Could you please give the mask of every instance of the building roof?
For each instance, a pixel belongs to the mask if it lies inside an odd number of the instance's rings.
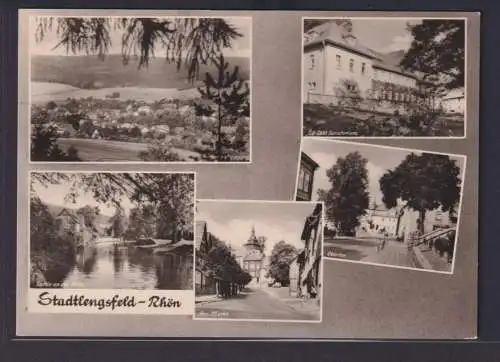
[[[344,27],[334,22],[328,21],[309,30],[308,33],[313,32],[317,33],[317,35],[309,41],[304,44],[304,49],[308,49],[312,47],[324,44],[330,44],[367,57],[373,59],[373,67],[384,70],[418,79],[417,75],[402,69],[399,65],[401,57],[395,56],[397,52],[385,54],[376,51],[360,43],[353,33],[347,31]]]
[[[255,228],[256,227],[252,226],[251,233],[250,237],[244,245],[253,245],[258,246],[259,244],[259,242],[256,236],[255,229]]]
[[[306,161],[304,162],[311,164],[316,170],[319,166],[319,164],[315,162],[312,158],[305,153],[303,152],[301,152],[301,161]]]
[[[348,50],[373,59],[377,59],[377,55],[370,49],[357,41],[357,38],[352,33],[348,33],[343,27],[333,22],[327,22],[311,29],[307,33],[316,33],[317,35],[309,41],[304,44],[304,48],[310,48],[321,44],[328,43]]]

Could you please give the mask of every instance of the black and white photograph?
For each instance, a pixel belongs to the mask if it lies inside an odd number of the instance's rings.
[[[303,18],[302,102],[303,106],[303,136],[355,137],[464,138],[466,134],[466,84],[465,80],[466,58],[466,18],[356,18]]]
[[[296,201],[323,201],[325,206],[324,245],[324,258],[452,274],[461,207],[462,189],[467,157],[460,155],[453,155],[400,148],[324,139],[306,138],[302,141],[302,150],[298,170]]]
[[[80,173],[58,172],[30,172],[30,261],[30,288],[38,288],[140,290],[193,290],[193,279],[195,173],[114,173],[98,172]]]
[[[131,162],[204,163],[208,162],[251,163],[251,17],[101,17],[31,16],[29,45],[30,61],[30,90],[31,120],[23,119],[31,124],[31,162]]]
[[[289,201],[254,201],[198,200],[196,217],[195,284],[195,319],[212,319],[245,320],[250,321],[321,322],[322,290],[322,256],[323,204],[315,202],[304,203]]]

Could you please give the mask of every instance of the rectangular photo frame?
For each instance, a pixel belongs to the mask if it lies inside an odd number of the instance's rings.
[[[328,259],[356,263],[449,274],[453,274],[459,229],[467,156],[461,155],[329,139],[307,137],[302,139],[296,184],[296,201],[322,200],[325,204],[324,257]]]
[[[93,15],[83,17],[78,11],[73,15],[46,15],[41,11],[28,17],[29,28],[20,39],[19,57],[28,57],[30,64],[28,74],[20,73],[21,88],[26,99],[21,103],[29,108],[30,163],[53,162],[70,164],[105,163],[171,163],[176,164],[251,163],[252,49],[252,18],[248,16],[217,17],[213,16],[181,16],[145,17]],[[224,29],[224,37],[217,37],[215,29]],[[204,39],[204,43],[198,44],[196,39]]]
[[[291,201],[238,200],[220,200],[198,199],[197,204],[197,227],[195,257],[195,305],[194,320],[228,321],[316,323],[322,322],[323,286],[323,202],[300,203]]]
[[[354,17],[303,17],[302,60],[302,135],[309,136],[343,138],[392,139],[423,139],[427,138],[462,139],[467,136],[467,17],[388,17],[384,16]]]
[[[29,244],[29,259],[27,263],[29,282],[27,308],[32,313],[92,313],[188,315],[192,313],[194,303],[193,276],[193,263],[195,224],[195,172],[145,173],[131,172],[47,171],[30,171],[29,176],[29,233],[26,240]]]

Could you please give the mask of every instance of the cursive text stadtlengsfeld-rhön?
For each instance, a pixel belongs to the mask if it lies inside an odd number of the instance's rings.
[[[113,297],[93,298],[89,298],[82,294],[76,294],[66,297],[59,297],[55,294],[48,292],[42,292],[38,298],[38,304],[45,306],[66,307],[93,307],[99,310],[108,309],[114,310],[117,308],[134,308],[140,304],[147,304],[148,308],[181,308],[181,302],[172,298],[154,296],[141,300],[136,299],[135,296],[121,296],[116,293]]]

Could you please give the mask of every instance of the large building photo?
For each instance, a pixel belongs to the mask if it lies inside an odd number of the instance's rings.
[[[463,137],[464,131],[465,94],[464,85],[464,47],[465,21],[460,19],[451,20],[382,18],[376,19],[346,19],[342,18],[320,19],[308,19],[304,20],[303,49],[303,76],[302,93],[304,109],[304,136],[400,136],[413,137],[435,136],[448,137]]]

